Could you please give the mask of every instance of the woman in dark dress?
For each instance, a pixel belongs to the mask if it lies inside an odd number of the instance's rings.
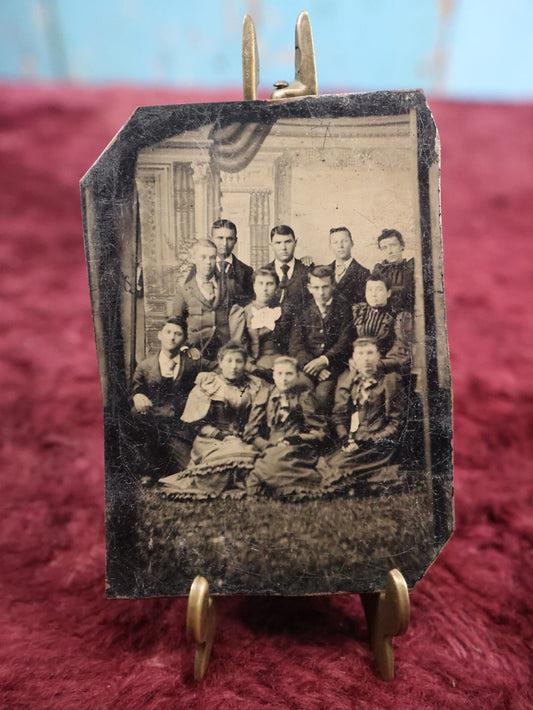
[[[275,361],[273,371],[274,385],[266,385],[256,397],[244,435],[244,440],[253,444],[261,452],[247,481],[248,493],[264,493],[278,497],[308,497],[320,493],[321,476],[316,470],[319,446],[325,440],[326,430],[324,418],[316,414],[317,404],[309,390],[298,382],[298,365],[295,359],[281,355]]]
[[[252,446],[244,443],[241,437],[248,419],[253,400],[262,386],[261,380],[245,372],[247,354],[243,347],[231,341],[221,348],[218,357],[221,373],[203,372],[197,376],[194,389],[190,393],[182,417],[183,421],[192,425],[197,430],[191,453],[191,463],[185,470],[160,480],[167,493],[177,498],[205,499],[223,495],[237,498],[244,490],[244,480],[253,467],[257,452]]]
[[[355,341],[350,367],[340,377],[337,384],[332,419],[341,446],[330,455],[320,459],[318,469],[324,477],[324,489],[329,492],[342,491],[352,488],[360,491],[368,484],[383,484],[397,481],[397,471],[390,468],[400,450],[400,442],[406,419],[406,394],[399,374],[394,372],[385,373],[381,365],[380,356],[376,342],[370,338],[361,338]]]
[[[384,229],[378,239],[378,246],[385,258],[374,266],[372,276],[384,277],[391,286],[390,307],[395,314],[403,311],[414,312],[415,285],[414,280],[414,258],[406,260],[403,256],[405,244],[402,234],[394,229]]]

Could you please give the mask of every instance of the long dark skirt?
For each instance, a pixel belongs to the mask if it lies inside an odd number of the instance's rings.
[[[247,490],[249,494],[259,494],[264,493],[279,497],[289,496],[294,497],[314,495],[319,492],[322,478],[316,467],[318,456],[314,447],[306,444],[289,445],[280,444],[267,448],[256,462],[253,472],[249,475],[247,483]]]
[[[352,488],[356,492],[374,484],[385,484],[398,482],[398,466],[393,466],[396,447],[389,444],[382,444],[378,446],[368,446],[352,452],[339,449],[328,456],[320,457],[317,467],[323,478],[323,491],[331,493],[342,492]]]
[[[236,437],[231,437],[221,441],[209,437],[197,436],[194,442],[191,454],[191,464],[184,470],[166,478],[160,479],[159,483],[168,497],[179,499],[204,499],[215,498],[223,495],[227,497],[239,497],[244,494],[246,478],[252,469],[258,452],[252,447]]]

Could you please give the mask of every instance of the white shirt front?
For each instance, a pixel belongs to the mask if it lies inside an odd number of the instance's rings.
[[[325,317],[327,313],[327,309],[331,306],[333,299],[333,297],[329,299],[329,301],[324,305],[322,305],[315,301],[316,304],[321,314],[322,318],[326,318]]]
[[[217,280],[214,276],[206,282],[202,282],[196,275],[196,280],[198,287],[200,291],[206,299],[206,300],[211,301],[211,295],[205,287],[206,283],[212,283],[214,290],[214,296],[216,300],[218,294],[219,288]]]
[[[348,260],[340,263],[336,261],[335,264],[335,279],[337,283],[341,280],[344,275],[354,259],[351,256]]]
[[[181,357],[179,352],[174,358],[170,358],[162,351],[160,351],[159,358],[159,364],[161,372],[162,377],[175,379],[178,375]]]
[[[222,259],[217,256],[217,268],[221,269],[220,268],[221,262],[224,261],[229,265],[233,265],[233,263],[234,257],[232,252],[231,254],[226,257]]]
[[[281,262],[276,259],[274,262],[275,269],[280,281],[282,280],[284,275],[282,269],[283,262]],[[287,278],[290,280],[293,274],[295,266],[295,258],[293,257],[291,261],[286,263],[289,268],[287,272]]]

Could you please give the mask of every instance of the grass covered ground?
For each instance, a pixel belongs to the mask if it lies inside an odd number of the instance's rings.
[[[222,499],[211,501],[185,502],[166,500],[156,488],[142,492],[138,501],[138,547],[137,594],[141,596],[186,594],[194,577],[201,573],[209,582],[212,593],[266,593],[292,595],[322,592],[360,591],[382,588],[388,570],[395,566],[400,569],[410,586],[420,577],[435,553],[432,546],[433,526],[431,490],[424,474],[417,474],[417,478],[395,493],[385,490],[379,495],[312,500],[303,502],[279,501],[256,497],[238,500]]]

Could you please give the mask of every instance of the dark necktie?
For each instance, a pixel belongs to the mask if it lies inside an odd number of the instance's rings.
[[[227,277],[227,270],[229,266],[228,262],[224,260],[219,261],[220,282],[221,296],[223,299],[226,297],[227,287],[226,279]]]
[[[290,411],[290,404],[286,395],[282,395],[278,402],[276,421],[277,425],[281,425],[285,422],[289,415]]]
[[[282,264],[281,266],[281,270],[283,275],[281,280],[280,283],[280,288],[284,291],[287,287],[289,282],[288,275],[289,269],[289,265],[287,264]]]

